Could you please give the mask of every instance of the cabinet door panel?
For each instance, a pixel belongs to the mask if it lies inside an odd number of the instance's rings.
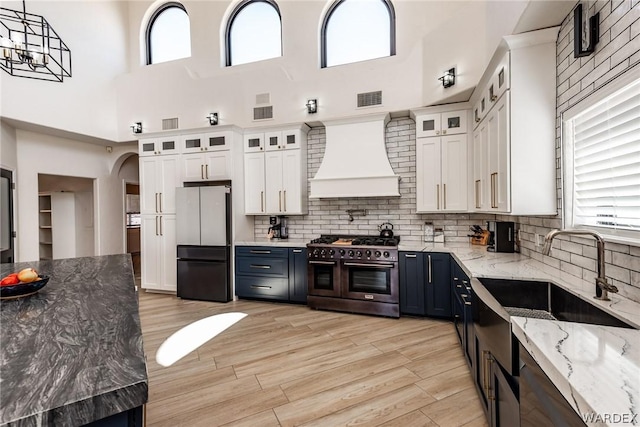
[[[296,302],[306,302],[308,289],[307,278],[307,248],[293,248],[290,250],[289,265],[289,300]]]
[[[299,129],[294,129],[292,130],[286,130],[282,132],[282,144],[284,149],[300,149],[303,136],[303,132]]]
[[[158,182],[156,178],[157,174],[157,157],[140,157],[140,168],[139,172],[140,176],[140,208],[142,214],[154,214],[158,212]]]
[[[282,212],[290,214],[298,213],[302,213],[302,203],[301,186],[306,184],[301,175],[301,150],[286,150],[282,155]]]
[[[204,150],[205,143],[205,139],[204,135],[198,135],[187,135],[180,137],[180,141],[182,153],[187,153],[200,152]]]
[[[422,138],[417,140],[416,155],[416,160],[417,164],[416,171],[416,186],[417,212],[423,212],[438,211],[442,208],[441,203],[441,167],[440,138]]]
[[[160,218],[159,231],[161,244],[159,258],[159,265],[158,267],[161,271],[162,282],[161,285],[163,290],[172,291],[177,291],[177,253],[176,230],[176,220],[175,215],[162,215]]]
[[[498,175],[495,179],[496,195],[496,203],[498,211],[505,212],[510,212],[509,192],[510,173],[509,166],[510,151],[509,108],[509,93],[507,93],[499,102],[496,106],[496,127],[497,149],[497,170]]]
[[[441,123],[442,135],[466,134],[467,130],[467,114],[468,114],[466,110],[460,110],[462,111],[457,111],[442,113],[441,119]]]
[[[183,177],[184,181],[200,181],[205,179],[203,156],[199,154],[190,154],[182,156],[183,172]]]
[[[424,276],[423,252],[400,252],[399,266],[400,270],[399,276],[400,284],[400,312],[404,314],[425,315],[425,296],[424,291],[425,287]]]
[[[268,132],[264,134],[265,151],[275,151],[283,149],[282,138],[281,132],[277,131],[278,132]]]
[[[161,285],[159,265],[159,249],[160,240],[158,235],[159,231],[159,215],[143,215],[141,219],[141,284],[142,288],[159,289]]]
[[[435,113],[433,114],[424,114],[416,117],[416,137],[428,137],[439,136],[441,132],[441,113]]]
[[[449,254],[435,253],[427,253],[424,260],[425,264],[426,302],[426,311],[427,315],[442,317],[451,317],[452,313],[451,292],[451,275],[450,258]]]
[[[283,153],[273,151],[265,153],[265,199],[266,213],[283,213]]]
[[[244,135],[244,149],[245,153],[253,152],[257,152],[264,151],[264,133],[259,133],[257,134],[250,134]]]
[[[215,152],[205,154],[203,164],[204,162],[204,175],[207,180],[214,180],[231,179],[231,153],[228,151],[217,151]]]
[[[261,214],[265,213],[265,178],[264,153],[250,153],[245,155],[245,214]]]
[[[179,184],[180,170],[178,156],[165,156],[157,158],[160,166],[155,179],[161,182],[161,188],[159,200],[159,212],[175,214],[175,192],[176,188]]]
[[[456,211],[463,211],[467,209],[467,138],[465,134],[442,137],[441,141],[442,170],[442,206],[443,210]]]

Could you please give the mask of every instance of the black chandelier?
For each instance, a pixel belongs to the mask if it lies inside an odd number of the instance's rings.
[[[0,66],[3,70],[11,75],[42,80],[63,82],[64,77],[71,77],[71,54],[69,49],[43,16],[26,12],[25,0],[21,11],[0,7]]]

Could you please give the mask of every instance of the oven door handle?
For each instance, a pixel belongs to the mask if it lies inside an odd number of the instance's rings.
[[[316,261],[313,260],[309,261],[309,264],[313,264],[328,265],[336,265],[336,261]]]
[[[359,267],[374,268],[393,268],[396,266],[392,263],[375,263],[370,264],[362,263],[357,263],[345,262],[344,265],[347,266]]]

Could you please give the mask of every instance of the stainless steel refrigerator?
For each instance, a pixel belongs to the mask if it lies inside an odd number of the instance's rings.
[[[181,298],[220,302],[227,302],[232,299],[230,281],[231,190],[230,183],[217,185],[202,185],[198,183],[185,183],[185,187],[176,189],[177,253],[177,296]]]

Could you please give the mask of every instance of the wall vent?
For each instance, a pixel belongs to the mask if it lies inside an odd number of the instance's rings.
[[[357,94],[357,107],[364,107],[378,105],[382,104],[382,91],[373,91],[375,92],[361,93]]]
[[[270,104],[270,93],[263,93],[261,94],[257,94],[256,97],[256,105],[259,105]]]
[[[253,110],[253,119],[256,120],[272,119],[273,117],[273,107],[271,106],[266,106],[264,107],[255,107]]]
[[[178,124],[178,118],[176,117],[177,118],[172,118],[162,119],[162,130],[173,130],[178,129],[179,125]]]

